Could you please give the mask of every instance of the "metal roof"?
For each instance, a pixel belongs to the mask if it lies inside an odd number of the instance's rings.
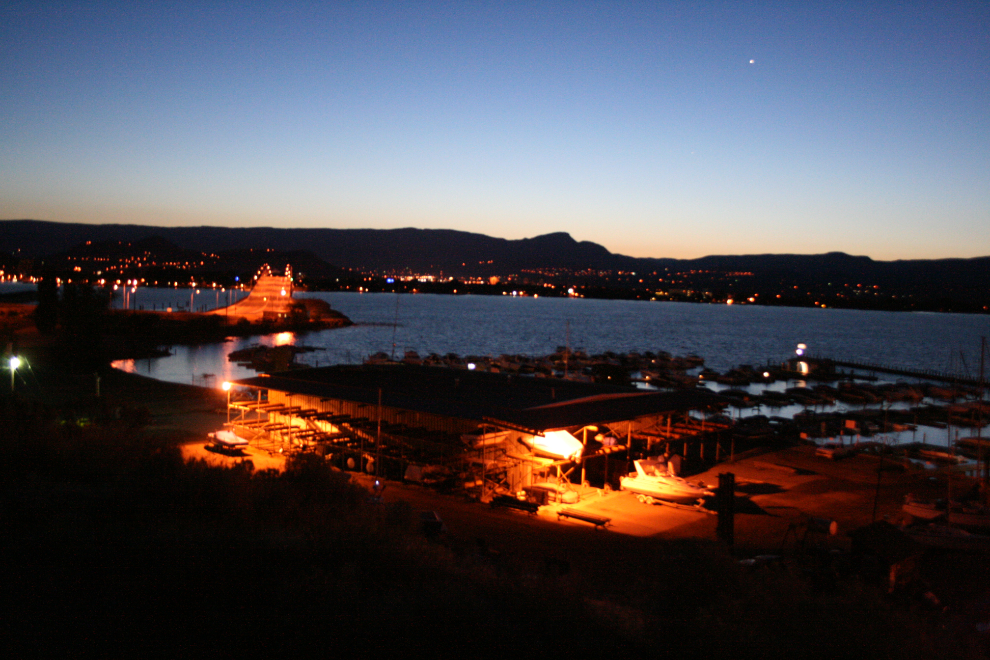
[[[267,389],[293,394],[377,405],[380,393],[382,406],[488,423],[498,423],[540,432],[550,430],[621,421],[650,415],[718,407],[724,405],[719,396],[704,390],[664,392],[605,384],[573,382],[559,379],[402,364],[382,365],[344,365],[288,371],[236,381],[238,385]]]

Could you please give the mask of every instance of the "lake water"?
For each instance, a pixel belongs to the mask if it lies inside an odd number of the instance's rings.
[[[797,343],[806,343],[809,354],[909,368],[947,371],[978,377],[981,337],[990,336],[990,315],[891,312],[733,305],[499,296],[462,296],[297,292],[297,296],[313,296],[324,300],[355,322],[354,327],[296,335],[289,333],[229,341],[222,344],[194,347],[174,346],[170,357],[132,362],[122,366],[164,380],[188,383],[209,373],[219,380],[253,376],[254,372],[227,362],[229,352],[254,344],[295,344],[319,349],[298,357],[312,366],[360,362],[373,353],[382,352],[401,358],[405,352],[491,356],[505,354],[548,355],[564,344],[587,353],[665,351],[675,355],[695,354],[704,358],[706,365],[721,372],[742,364],[777,364],[793,356]],[[210,310],[245,296],[246,292],[180,288],[140,288],[135,292],[115,292],[114,308]],[[32,285],[1,284],[0,292],[23,290]]]
[[[288,333],[234,340],[212,345],[171,347],[172,355],[162,358],[120,361],[114,366],[162,380],[211,386],[257,374],[228,360],[230,352],[256,344],[309,346],[318,349],[298,356],[298,360],[314,366],[361,363],[368,356],[381,351],[401,359],[407,349],[421,354],[496,356],[503,354],[548,355],[564,344],[587,353],[665,351],[675,355],[699,354],[708,366],[721,372],[742,364],[778,364],[793,356],[797,343],[806,343],[810,354],[907,368],[949,371],[972,377],[979,375],[981,337],[990,336],[990,316],[676,303],[498,296],[458,296],[338,293],[296,293],[322,299],[356,323],[351,327],[298,335]],[[213,309],[226,303],[227,291],[172,289],[141,289],[125,298],[118,293],[113,306],[150,309]],[[894,442],[922,440],[946,445],[958,430],[921,427],[891,437]],[[731,410],[734,416],[760,412],[788,417],[802,409],[800,405],[774,410]],[[0,292],[25,289],[25,285],[0,285]],[[793,383],[776,382],[769,389],[782,390]],[[756,392],[763,386],[753,385],[746,389]],[[246,294],[234,291],[232,299]]]
[[[695,354],[704,358],[706,365],[721,372],[742,364],[778,364],[792,356],[798,343],[806,343],[810,354],[916,369],[934,369],[978,376],[981,338],[990,335],[990,315],[885,312],[829,309],[526,297],[340,293],[296,293],[321,298],[355,322],[356,326],[301,335],[286,333],[197,347],[173,346],[171,357],[136,361],[121,366],[159,379],[189,383],[211,373],[218,381],[251,376],[255,373],[227,362],[228,353],[253,344],[310,346],[319,350],[298,356],[300,361],[316,366],[359,362],[379,351],[400,358],[406,352],[491,356],[505,354],[548,355],[564,344],[587,353],[665,351],[675,355]],[[138,294],[146,309],[181,300],[186,308],[192,292],[194,309],[211,308],[224,297],[208,289],[198,294],[187,289],[141,289]]]

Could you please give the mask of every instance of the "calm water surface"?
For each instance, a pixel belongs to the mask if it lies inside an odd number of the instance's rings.
[[[129,362],[120,366],[163,380],[187,382],[211,373],[218,380],[247,377],[255,373],[227,362],[229,352],[254,344],[296,344],[319,349],[300,356],[300,360],[315,366],[361,362],[372,353],[383,352],[401,358],[405,352],[491,356],[504,354],[547,355],[563,344],[590,353],[664,350],[675,355],[697,354],[719,372],[741,364],[780,363],[793,355],[797,343],[807,343],[810,354],[874,362],[907,368],[948,370],[976,377],[979,367],[981,338],[990,335],[990,316],[951,314],[890,312],[582,299],[338,293],[297,293],[322,299],[356,323],[354,327],[297,335],[286,333],[198,347],[173,347],[171,357]],[[191,291],[142,289],[138,294],[147,306],[161,303],[154,296],[187,301]],[[213,291],[193,293],[194,307],[211,309],[217,298]]]

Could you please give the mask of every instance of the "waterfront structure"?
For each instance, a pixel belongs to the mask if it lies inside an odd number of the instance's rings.
[[[287,267],[284,275],[276,275],[266,266],[257,275],[250,294],[246,297],[229,306],[215,309],[210,313],[231,317],[244,318],[251,322],[284,320],[291,315],[293,280],[290,267]]]
[[[233,383],[239,394],[230,398],[231,426],[244,437],[253,434],[253,442],[272,451],[315,451],[340,462],[341,467],[397,478],[445,480],[485,492],[500,490],[515,492],[543,479],[563,479],[579,468],[582,482],[588,480],[588,467],[601,487],[617,481],[631,459],[664,451],[673,442],[687,452],[687,437],[705,430],[704,414],[722,407],[722,399],[703,389],[667,392],[627,387],[458,369],[400,364],[366,364],[295,370],[241,380]],[[570,443],[565,451],[554,451],[554,441]],[[690,411],[700,411],[703,419],[691,418]],[[581,443],[580,451],[574,451],[574,440]],[[611,474],[607,460],[612,456]]]

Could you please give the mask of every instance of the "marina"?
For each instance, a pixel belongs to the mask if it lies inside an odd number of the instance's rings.
[[[956,440],[979,434],[989,416],[974,387],[980,334],[988,332],[986,316],[889,313],[616,301],[458,296],[316,293],[296,293],[316,297],[355,320],[355,326],[305,335],[286,333],[196,347],[173,346],[170,357],[117,362],[116,367],[161,379],[212,386],[253,377],[256,369],[315,368],[338,364],[405,364],[588,382],[607,382],[658,391],[700,388],[721,396],[721,409],[680,417],[643,434],[642,445],[651,452],[657,442],[699,436],[705,440],[681,443],[677,453],[707,462],[760,443],[800,439],[826,446],[822,451],[833,456],[897,446],[905,459],[934,467],[945,461],[974,460],[979,456]],[[809,345],[808,353],[832,351],[844,358],[805,357],[795,362],[794,346]],[[499,431],[474,443],[491,446]],[[943,351],[930,349],[935,338],[947,348]],[[940,364],[932,361],[940,352],[946,357]]]

